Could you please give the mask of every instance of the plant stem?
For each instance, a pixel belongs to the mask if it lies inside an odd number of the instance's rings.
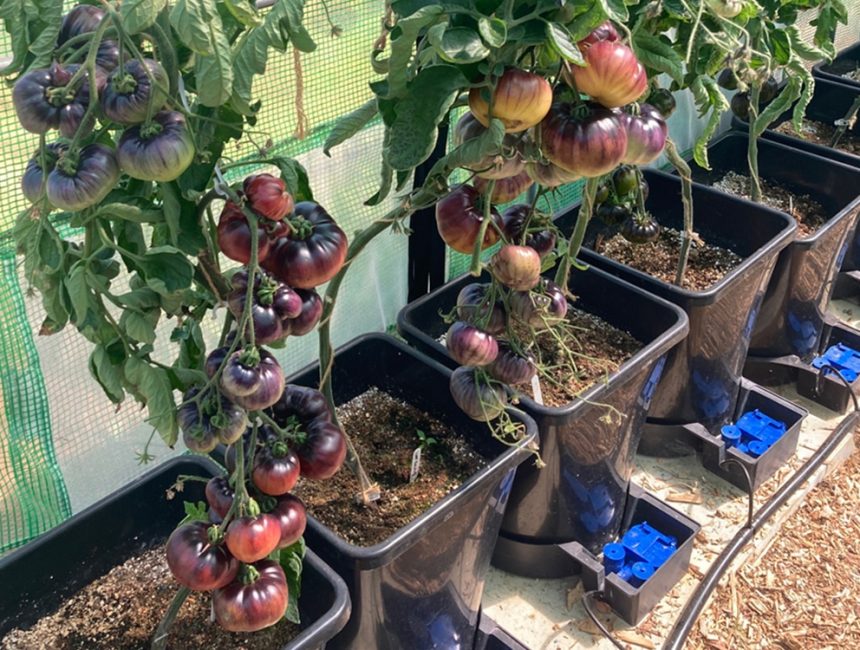
[[[747,154],[750,177],[750,199],[759,204],[762,199],[762,194],[759,174],[758,159],[758,138],[757,134],[760,130],[757,123],[759,119],[758,112],[758,105],[760,97],[761,83],[757,78],[751,85],[749,105],[749,131],[748,150]]]
[[[403,200],[398,206],[357,234],[350,244],[344,265],[329,283],[323,301],[323,310],[318,330],[319,342],[320,388],[331,410],[334,423],[339,425],[336,414],[332,383],[333,349],[331,338],[331,319],[341,285],[352,261],[375,237],[414,212],[436,202],[440,195],[432,190],[431,173],[426,183],[413,195]],[[346,464],[359,481],[361,492],[358,496],[365,506],[379,497],[379,488],[371,482],[365,471],[355,448],[348,434],[344,432],[347,448]]]
[[[593,213],[595,199],[600,181],[599,177],[587,178],[584,189],[582,204],[578,213],[574,231],[569,240],[567,254],[561,259],[554,282],[566,292],[568,286],[571,267],[574,263],[581,249],[589,222]]]
[[[474,276],[480,276],[481,272],[481,253],[484,247],[484,242],[487,230],[492,220],[492,195],[497,181],[493,179],[488,182],[483,199],[483,216],[479,231],[475,241],[470,268],[470,273]]]
[[[851,127],[856,120],[858,111],[860,108],[860,94],[855,99],[845,116],[840,120],[836,120],[838,125],[829,146],[835,148],[848,129]]]
[[[680,155],[673,140],[667,137],[665,151],[669,160],[678,172],[681,181],[684,224],[684,229],[681,236],[681,245],[675,279],[675,284],[682,287],[688,261],[689,253],[694,233],[694,219],[692,195],[692,183],[690,167]]]
[[[166,647],[170,628],[183,604],[192,591],[186,587],[181,587],[177,592],[159,624],[154,634],[151,647],[152,650],[164,650]]]

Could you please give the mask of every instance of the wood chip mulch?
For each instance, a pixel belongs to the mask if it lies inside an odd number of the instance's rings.
[[[720,586],[710,600],[686,646],[689,650],[722,650],[775,648],[789,650],[816,650],[860,648],[860,498],[860,452],[856,452],[844,465],[809,494],[803,504],[785,524],[775,542],[759,561],[748,562]],[[860,435],[855,431],[855,443],[860,445]]]

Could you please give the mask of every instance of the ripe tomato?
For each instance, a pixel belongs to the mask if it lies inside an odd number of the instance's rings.
[[[251,258],[251,234],[248,222],[240,207],[233,202],[227,201],[222,210],[217,228],[218,245],[222,253],[231,259],[247,265]],[[270,244],[267,232],[259,221],[257,225],[258,243],[258,261],[264,261],[269,252]]]
[[[463,184],[456,188],[450,193],[437,202],[435,211],[437,226],[440,235],[447,245],[459,252],[467,254],[472,254],[483,221],[482,196],[473,186]],[[499,234],[495,226],[491,225],[485,231],[482,249],[486,249],[496,243],[499,238]],[[492,208],[491,217],[500,227],[501,221],[498,211]]]
[[[529,382],[537,371],[534,359],[520,355],[513,351],[508,343],[501,342],[499,352],[495,360],[486,367],[489,374],[495,379],[511,386]]]
[[[205,496],[210,509],[216,513],[222,519],[226,516],[232,504],[235,494],[226,477],[220,476],[211,478],[207,483],[205,487]]]
[[[341,467],[346,455],[346,442],[342,430],[333,423],[316,418],[305,427],[307,437],[305,442],[296,448],[296,452],[299,456],[302,476],[311,479],[327,479],[334,475]]]
[[[216,620],[222,628],[234,632],[253,632],[278,623],[286,612],[288,601],[288,587],[283,569],[276,562],[265,560],[253,565],[253,580],[245,581],[237,579],[224,587],[214,591],[212,595],[213,612]]]
[[[229,357],[225,368],[221,376],[221,389],[239,405],[250,411],[268,408],[278,400],[283,392],[285,381],[283,370],[274,356],[267,349],[259,348],[259,362],[255,365],[248,365],[242,351],[238,351]]]
[[[161,88],[167,89],[169,85],[167,74],[161,64],[151,59],[146,59],[142,62],[136,59],[131,59],[111,73],[104,91],[100,97],[102,111],[107,118],[117,123],[129,125],[143,122],[146,118],[151,97],[157,111],[163,106],[167,98],[167,92]],[[152,84],[149,74],[157,84]]]
[[[619,107],[638,99],[647,89],[648,82],[645,70],[630,48],[620,43],[605,40],[596,42],[583,51],[586,66],[572,66],[572,75],[576,88],[607,108]]]
[[[279,221],[292,212],[295,204],[292,196],[286,189],[285,181],[266,173],[246,177],[243,183],[244,192],[249,205],[255,212],[272,221]]]
[[[45,188],[49,202],[58,208],[70,211],[79,211],[101,202],[116,185],[119,178],[119,169],[114,150],[104,144],[94,143],[84,147],[78,152],[76,159],[67,152],[48,175]]]
[[[604,175],[616,167],[627,151],[627,135],[616,114],[610,110],[597,104],[589,104],[587,108],[577,107],[567,103],[557,103],[541,124],[542,149],[545,156],[553,163],[572,173],[588,178]],[[590,50],[602,44],[597,42]]]
[[[283,443],[274,443],[258,449],[254,457],[254,466],[252,472],[252,480],[255,487],[263,493],[272,496],[278,496],[286,494],[295,486],[300,474],[300,462],[298,456]]]
[[[291,230],[287,235],[276,240],[270,252],[261,265],[280,280],[293,288],[311,289],[328,281],[341,269],[346,257],[348,244],[346,235],[321,205],[305,200],[295,205],[294,212],[295,216],[290,222]]]
[[[502,387],[496,384],[478,383],[475,374],[477,369],[461,366],[452,373],[450,380],[450,390],[453,398],[458,407],[474,420],[483,421],[493,420],[501,414],[506,404],[506,395]]]
[[[207,591],[220,588],[228,584],[236,577],[240,563],[231,555],[223,544],[213,544],[209,538],[209,526],[202,522],[191,522],[182,525],[171,533],[166,545],[166,553],[168,566],[177,582],[190,589],[200,591]]]
[[[492,362],[497,356],[499,348],[497,340],[491,335],[472,325],[463,321],[456,321],[449,329],[446,335],[446,346],[451,357],[461,365],[476,366],[483,366]]]
[[[541,265],[541,259],[537,251],[528,246],[508,244],[501,247],[491,260],[489,266],[491,273],[502,284],[517,291],[526,291],[537,285],[540,279]]]
[[[131,177],[142,180],[167,182],[177,179],[189,166],[194,158],[195,152],[193,139],[182,114],[176,111],[162,111],[153,116],[152,123],[133,126],[125,130],[120,138],[117,151],[118,158],[121,168]]]
[[[518,136],[506,135],[501,149],[478,162],[465,168],[477,173],[478,177],[490,179],[500,179],[515,176],[523,170],[525,163],[516,148]],[[457,146],[482,135],[487,130],[471,112],[467,112],[460,119],[454,129],[454,142]]]
[[[275,507],[270,513],[279,519],[281,535],[278,548],[285,548],[296,542],[304,534],[307,518],[305,506],[300,499],[290,494],[285,494],[279,498]]]
[[[496,180],[491,197],[491,202],[496,203],[506,203],[512,201],[530,188],[534,183],[530,175],[523,169],[521,172],[514,176]],[[478,177],[474,179],[474,188],[484,196],[489,181],[484,178]]]
[[[224,538],[226,546],[237,559],[245,563],[251,563],[263,559],[275,549],[280,539],[280,527],[277,518],[267,513],[263,513],[255,517],[245,516],[232,520],[228,526]]]
[[[492,117],[499,119],[504,123],[506,133],[519,133],[539,123],[547,113],[552,103],[552,87],[542,76],[511,67],[498,79],[492,99]],[[472,113],[478,121],[486,127],[490,124],[490,106],[482,94],[483,89],[473,88],[469,94],[469,106]]]

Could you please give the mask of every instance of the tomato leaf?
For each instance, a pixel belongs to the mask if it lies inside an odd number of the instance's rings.
[[[165,215],[162,210],[153,208],[142,208],[130,203],[123,203],[118,202],[106,204],[102,206],[94,213],[94,217],[109,219],[118,219],[125,220],[137,223],[159,223],[165,221]]]
[[[605,6],[600,2],[594,2],[587,10],[577,15],[566,27],[572,39],[575,43],[584,38],[596,27],[607,19],[608,15],[605,10]]]
[[[39,265],[46,267],[51,271],[55,271],[59,269],[62,263],[63,251],[58,235],[51,225],[45,225],[39,229],[38,242],[38,249]]]
[[[144,277],[148,286],[160,294],[165,295],[190,287],[193,277],[193,266],[186,256],[171,246],[159,246],[150,249],[146,254],[135,259],[135,264]]]
[[[42,0],[33,3],[38,7],[39,21],[43,26],[37,37],[28,43],[30,53],[35,57],[29,64],[30,69],[34,68],[47,67],[52,61],[62,20],[63,8],[62,3]],[[13,41],[21,35],[14,34]]]
[[[301,51],[310,52],[317,47],[302,24],[304,0],[279,0],[268,12],[262,24],[250,30],[240,42],[234,52],[233,63],[233,97],[236,107],[248,116],[254,113],[251,103],[251,94],[254,76],[265,73],[268,60],[268,51],[270,47],[280,52],[285,52],[290,44]]]
[[[281,177],[296,202],[313,200],[313,194],[311,188],[307,171],[299,162],[291,158],[280,157],[273,160],[280,170]]]
[[[335,146],[347,140],[359,132],[375,118],[379,112],[377,101],[374,97],[355,110],[339,118],[330,132],[323,146],[323,151],[326,156],[330,156],[330,150]]]
[[[168,375],[166,371],[152,366],[138,357],[129,357],[124,363],[124,375],[127,381],[136,388],[144,399],[149,415],[147,421],[155,427],[166,444],[172,448],[175,444],[178,437],[178,425],[176,415],[176,408]]]
[[[637,56],[643,65],[653,71],[665,73],[678,83],[682,83],[684,75],[684,64],[680,55],[668,44],[659,38],[645,32],[641,31],[634,34],[633,47]]]
[[[479,19],[478,26],[479,32],[485,43],[491,47],[498,48],[502,47],[505,43],[507,39],[507,26],[504,20],[495,17],[491,18],[483,16]]]
[[[791,45],[789,37],[785,31],[781,29],[771,31],[770,36],[771,48],[775,61],[781,65],[786,65],[789,61],[791,57]]]
[[[437,4],[423,7],[406,17],[398,20],[396,27],[391,31],[388,83],[388,98],[399,97],[405,93],[409,77],[409,64],[418,36],[422,29],[430,26],[444,16],[443,8]]]
[[[212,44],[209,34],[208,23],[213,14],[218,15],[214,0],[178,0],[171,10],[169,16],[170,25],[179,37],[183,44],[197,54],[206,55],[212,54]],[[220,16],[217,21],[220,23]]]
[[[465,167],[481,162],[488,156],[498,154],[501,150],[505,133],[504,124],[501,120],[493,118],[489,127],[477,137],[467,140],[449,152],[445,158],[445,162],[450,168]]]
[[[196,503],[188,502],[187,501],[183,503],[185,517],[179,522],[178,526],[188,523],[200,521],[201,522],[209,523],[208,506],[206,502],[201,501]]]
[[[220,19],[217,17],[208,24],[208,29],[213,50],[213,54],[206,56],[197,56],[195,64],[195,74],[198,99],[202,105],[210,107],[217,107],[225,103],[231,97],[233,81],[232,57],[229,42],[222,29]]]
[[[457,67],[450,65],[436,65],[422,69],[410,84],[409,94],[395,106],[396,119],[390,129],[390,141],[388,145],[388,161],[394,170],[411,170],[429,157],[435,145],[438,133],[437,127],[451,106],[461,89],[467,85],[467,81]]]
[[[490,54],[490,50],[483,42],[479,34],[470,28],[464,27],[446,28],[440,39],[433,43],[434,47],[441,58],[446,61],[457,64],[467,64],[476,63],[485,59]]]
[[[123,27],[128,34],[136,34],[150,27],[156,20],[160,11],[167,5],[167,0],[124,0],[120,6],[119,10]]]
[[[803,81],[798,77],[794,76],[789,78],[787,83],[780,93],[765,107],[757,117],[754,123],[750,125],[750,129],[751,137],[760,137],[768,127],[772,123],[784,112],[790,108],[792,104],[800,98]]]
[[[121,386],[122,378],[121,367],[113,364],[104,347],[100,346],[96,346],[91,353],[89,360],[89,369],[91,374],[101,386],[104,393],[113,403],[120,403],[123,401],[125,394]]]
[[[577,45],[573,40],[571,35],[564,26],[556,23],[546,22],[546,30],[549,44],[555,52],[565,60],[579,66],[585,66],[585,61],[582,54]]]
[[[130,309],[123,311],[119,323],[120,327],[134,340],[144,343],[153,344],[156,339],[155,325],[157,324],[158,318],[160,312],[156,310],[145,313]]]
[[[816,62],[820,60],[828,58],[828,54],[825,50],[805,41],[799,29],[796,25],[787,25],[784,28],[790,42],[791,49],[796,55],[805,60]]]
[[[289,597],[287,611],[285,615],[288,621],[299,624],[300,620],[298,604],[301,593],[301,581],[303,566],[303,562],[306,552],[306,545],[303,537],[288,547],[281,550],[279,560],[287,580]]]
[[[791,66],[795,73],[799,75],[803,82],[803,89],[798,100],[793,106],[792,123],[794,128],[798,133],[802,132],[803,119],[807,108],[812,99],[815,89],[815,79],[811,72],[802,64],[795,60]]]

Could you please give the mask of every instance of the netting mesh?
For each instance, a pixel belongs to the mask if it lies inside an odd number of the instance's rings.
[[[11,104],[10,89],[4,86],[0,91],[0,362],[0,552],[20,545],[148,470],[136,463],[135,451],[141,449],[151,431],[139,406],[129,399],[118,410],[106,398],[88,372],[90,345],[71,328],[49,337],[35,336],[44,315],[38,298],[29,296],[7,233],[19,211],[26,206],[18,185],[26,162],[37,146],[38,137],[20,129]],[[335,149],[331,160],[320,153],[320,145],[335,119],[370,98],[368,53],[379,31],[383,0],[327,0],[332,21],[344,29],[341,38],[332,38],[322,2],[308,0],[306,11],[308,28],[319,44],[318,52],[302,56],[300,75],[292,53],[272,55],[265,79],[256,83],[256,95],[263,100],[263,112],[252,134],[224,154],[238,160],[271,138],[281,153],[298,157],[310,172],[316,197],[350,235],[389,208],[385,205],[369,208],[362,202],[377,189],[381,128],[370,127],[350,142]],[[359,334],[386,328],[406,301],[406,238],[388,233],[377,239],[357,260],[343,288],[332,324],[336,345]],[[277,356],[289,373],[315,359],[317,339],[312,335],[292,340]],[[672,119],[673,133],[685,133],[678,143],[687,148],[698,128],[688,106]],[[851,3],[851,25],[840,31],[837,46],[842,48],[860,35],[860,1]],[[552,197],[546,209],[561,210],[578,200],[580,186],[574,183]],[[468,257],[452,253],[448,261],[449,278],[463,273],[468,265]],[[300,123],[296,103],[297,89],[303,93],[305,139],[294,137]],[[160,462],[175,453],[156,442],[151,450]],[[0,57],[10,51],[9,36],[0,33]],[[215,318],[205,326],[210,338],[220,327]],[[161,323],[159,336],[166,339],[172,323]]]

